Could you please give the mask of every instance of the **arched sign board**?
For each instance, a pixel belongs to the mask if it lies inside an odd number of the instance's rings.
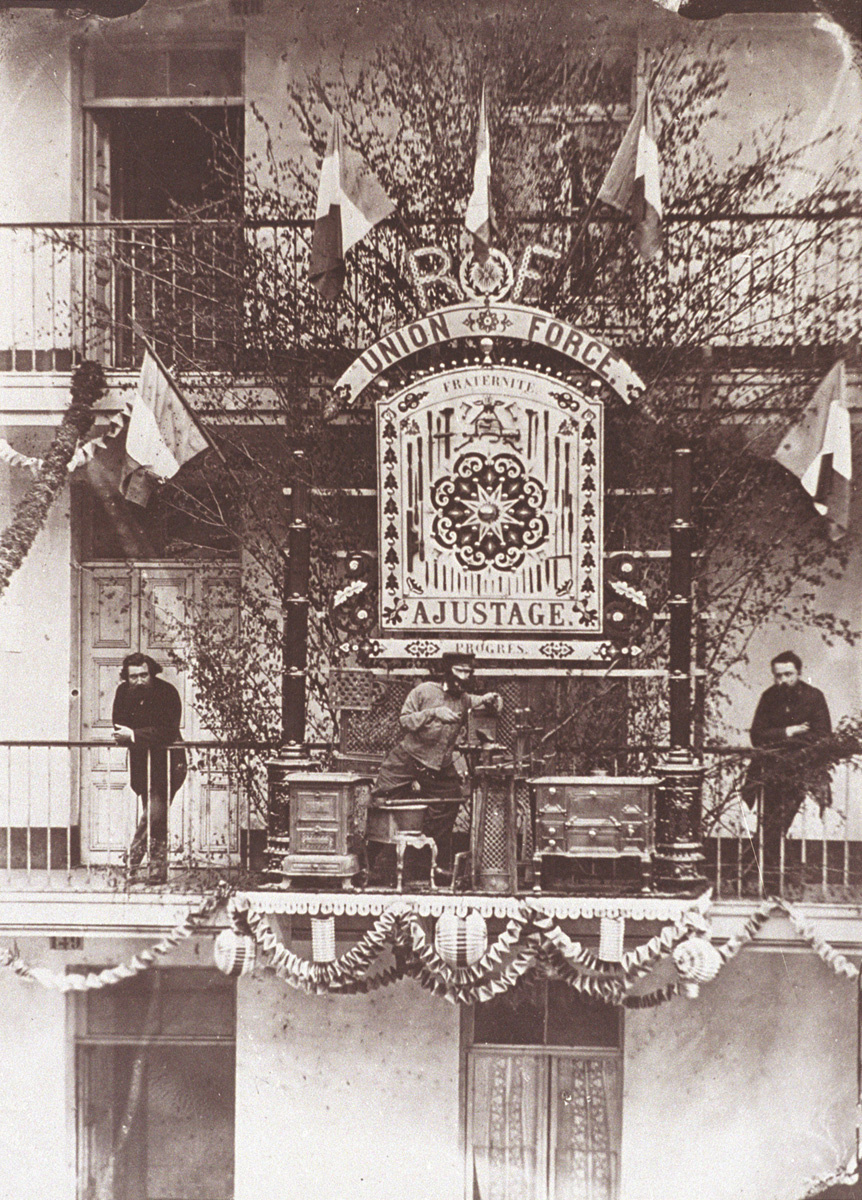
[[[367,348],[340,377],[335,386],[336,393],[344,397],[347,404],[353,404],[365,388],[379,375],[395,364],[428,347],[462,339],[482,337],[521,340],[559,352],[601,379],[627,404],[638,399],[644,391],[643,383],[631,367],[610,348],[589,334],[540,310],[512,304],[477,300],[434,311],[390,333]]]
[[[377,400],[380,637],[371,644],[372,659],[432,658],[447,649],[472,652],[483,659],[567,664],[616,660],[620,649],[603,638],[603,383],[627,404],[639,399],[645,388],[635,371],[610,348],[587,333],[538,309],[480,298],[429,313],[379,339],[361,354],[334,385],[342,401],[353,405],[367,386],[390,368],[426,348],[468,338],[519,340],[559,352],[596,377],[592,388],[521,366],[484,364],[445,368]]]

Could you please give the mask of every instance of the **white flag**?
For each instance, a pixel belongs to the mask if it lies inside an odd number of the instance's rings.
[[[172,379],[147,348],[126,432],[126,453],[128,461],[121,487],[122,493],[131,499],[130,488],[132,477],[144,470],[161,482],[173,477],[182,465],[207,448],[209,443],[190,414]]]

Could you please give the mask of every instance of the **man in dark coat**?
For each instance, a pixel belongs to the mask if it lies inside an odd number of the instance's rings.
[[[180,740],[182,709],[180,696],[172,685],[156,677],[163,671],[160,665],[148,655],[137,652],[125,657],[120,674],[121,682],[116,691],[113,704],[114,740],[129,747],[130,785],[141,801],[142,815],[129,850],[129,866],[138,866],[148,848],[150,863],[164,866],[166,855],[168,805],[185,779],[187,766],[184,750],[167,748]]]
[[[780,864],[780,846],[807,794],[813,795],[822,812],[831,802],[828,769],[817,766],[812,748],[831,733],[830,713],[823,692],[801,680],[802,659],[790,650],[776,656],[771,662],[774,684],[765,691],[758,702],[750,732],[752,745],[763,752],[753,757],[747,776],[743,795],[750,807],[754,807],[760,792],[764,868],[774,872]]]

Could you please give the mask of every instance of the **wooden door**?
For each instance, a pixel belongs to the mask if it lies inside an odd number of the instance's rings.
[[[467,1132],[468,1160],[467,1196],[472,1200],[617,1200],[621,1124],[621,1061],[618,1052],[545,1050],[516,1047],[472,1047],[469,1057]]]
[[[163,667],[162,677],[177,688],[182,702],[181,738],[193,742],[210,738],[197,716],[188,675],[170,660],[190,603],[199,602],[207,587],[197,567],[184,564],[99,564],[82,569],[81,699],[81,741],[101,744],[82,750],[80,807],[82,831],[82,856],[87,863],[120,863],[131,841],[138,815],[136,798],[129,785],[126,749],[112,745],[112,706],[123,658],[136,650],[148,654]],[[239,856],[239,814],[230,776],[211,752],[189,749],[189,775],[171,805],[169,817],[169,860],[179,862],[226,864]]]

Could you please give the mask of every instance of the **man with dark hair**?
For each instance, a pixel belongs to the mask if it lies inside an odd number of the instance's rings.
[[[129,748],[130,785],[141,801],[142,815],[129,850],[129,866],[138,867],[147,851],[150,863],[158,873],[164,874],[166,863],[167,823],[168,806],[185,778],[187,769],[185,753],[181,748],[167,749],[181,739],[180,730],[182,706],[178,690],[166,681],[157,678],[163,668],[149,656],[136,651],[123,660],[120,674],[121,682],[115,694],[112,713],[114,741]]]
[[[831,721],[827,702],[822,692],[801,679],[802,661],[793,651],[786,651],[772,658],[771,665],[774,682],[762,695],[757,706],[750,732],[751,744],[763,753],[754,756],[748,772],[743,794],[750,807],[755,807],[759,791],[762,796],[761,813],[764,868],[774,873],[780,862],[780,846],[807,794],[812,794],[819,804],[821,812],[831,803],[828,770],[816,766],[811,748],[831,733]]]
[[[502,709],[502,699],[498,693],[490,692],[476,697],[468,691],[473,675],[473,659],[472,655],[451,653],[441,656],[442,680],[427,680],[413,688],[406,698],[400,714],[400,723],[405,732],[404,738],[384,757],[373,791],[375,797],[392,800],[418,796],[445,799],[457,799],[463,795],[464,784],[454,762],[456,744],[471,708],[492,708],[498,712]],[[437,843],[441,864],[451,867],[451,842],[458,806],[452,803],[428,804],[423,822],[423,831]]]

